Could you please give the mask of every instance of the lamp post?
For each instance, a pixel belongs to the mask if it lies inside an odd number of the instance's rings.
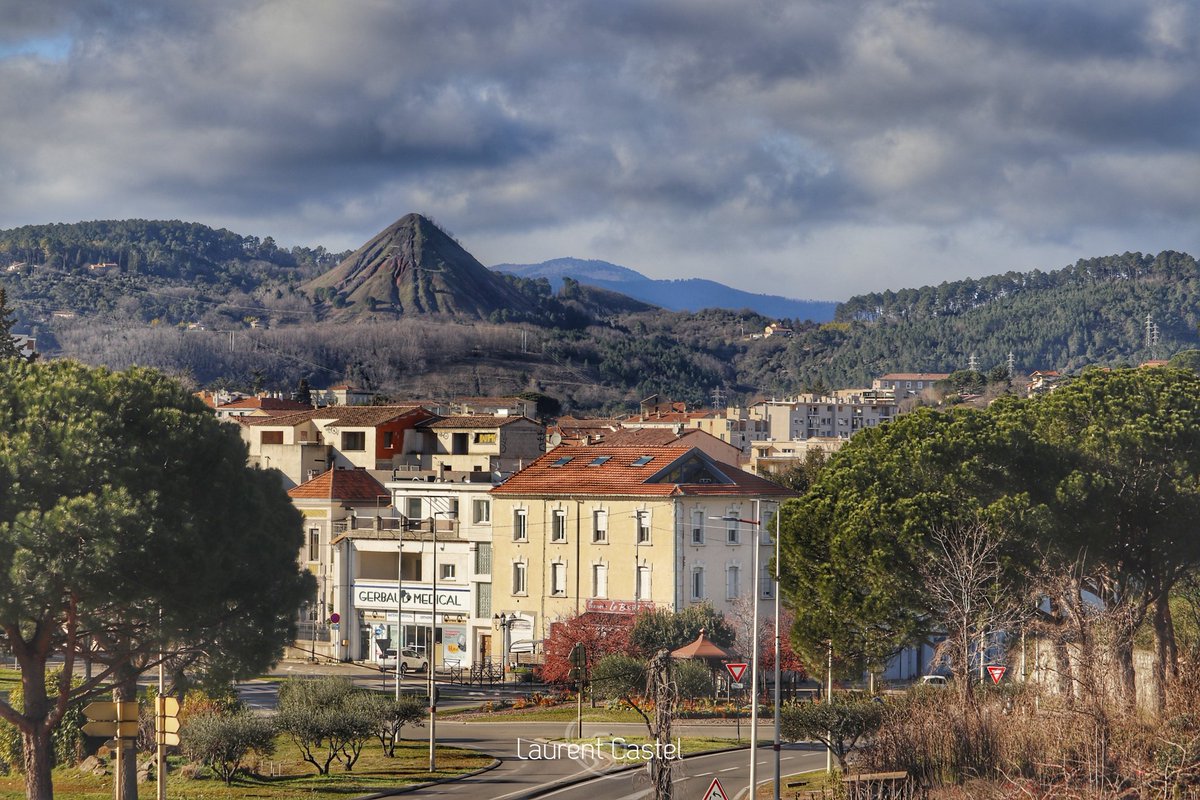
[[[751,698],[751,708],[749,798],[754,798],[757,784],[757,766],[758,702],[758,637],[759,615],[758,611],[759,601],[759,552],[761,548],[761,538],[760,534],[761,516],[760,501],[755,500],[756,518],[748,520],[730,516],[712,518],[731,522],[754,525],[753,553],[752,558],[753,586],[752,597],[753,609],[752,613],[751,676],[752,689]]]
[[[516,615],[508,616],[503,612],[493,616],[494,625],[500,628],[502,632],[502,646],[503,650],[501,658],[502,674],[502,686],[506,681],[506,662],[510,644],[510,629],[517,619]]]
[[[443,516],[452,521],[457,517],[454,511],[434,511],[431,518],[432,552],[432,606],[429,645],[429,655],[427,659],[429,711],[429,773],[435,772],[436,768],[436,709],[437,697],[435,677],[435,663],[437,652],[437,583],[438,579],[437,540],[437,516]]]
[[[781,641],[780,620],[781,568],[780,521],[782,502],[776,505],[775,530],[774,611],[774,691],[773,695],[774,715],[774,734],[773,745],[774,757],[773,800],[780,800],[781,793]]]

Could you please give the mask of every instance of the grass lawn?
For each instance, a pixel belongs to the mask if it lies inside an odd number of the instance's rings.
[[[469,720],[473,722],[551,721],[569,722],[577,719],[577,710],[574,703],[556,706],[544,707],[532,707],[518,710],[507,709],[490,712],[470,711],[446,714],[448,719]],[[644,723],[643,717],[631,709],[612,709],[600,708],[592,709],[585,705],[583,712],[583,722],[621,722]]]
[[[351,773],[334,765],[329,776],[318,776],[311,765],[302,761],[299,752],[286,737],[279,737],[276,755],[259,766],[257,777],[240,775],[229,788],[218,778],[209,776],[193,779],[185,779],[176,771],[169,773],[167,793],[172,800],[241,800],[245,798],[275,798],[279,800],[302,797],[312,800],[342,800],[433,778],[449,777],[482,768],[492,763],[491,757],[474,751],[447,747],[438,748],[438,771],[431,775],[428,771],[428,743],[418,740],[406,741],[394,759],[385,758],[376,741],[368,743]],[[112,776],[84,775],[72,767],[55,770],[53,781],[56,796],[82,800],[109,800],[112,796]],[[0,777],[0,800],[22,800],[25,796],[22,775]],[[156,797],[156,785],[151,781],[139,785],[139,799],[152,800]]]
[[[842,774],[836,769],[831,773],[827,773],[824,768],[781,777],[781,797],[794,797],[798,792],[817,791],[827,790],[835,797],[844,789],[841,782]],[[769,776],[764,776],[760,773],[758,779],[767,781],[759,784],[755,800],[773,800],[773,782]],[[804,785],[788,788],[787,783],[805,781]]]
[[[0,668],[0,692],[10,692],[20,688],[20,674],[19,670],[7,668]]]

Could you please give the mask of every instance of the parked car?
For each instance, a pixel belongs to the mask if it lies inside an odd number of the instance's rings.
[[[940,687],[945,687],[949,685],[946,676],[938,675],[926,675],[921,678],[921,685]]]
[[[412,671],[425,672],[428,668],[428,661],[423,653],[414,648],[403,648],[400,669],[402,674]],[[394,671],[396,667],[396,648],[388,648],[379,662],[380,668],[385,671]]]

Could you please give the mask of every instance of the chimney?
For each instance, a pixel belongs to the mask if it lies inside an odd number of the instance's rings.
[[[444,462],[440,462],[438,466],[438,481],[445,481],[446,478],[447,466]]]

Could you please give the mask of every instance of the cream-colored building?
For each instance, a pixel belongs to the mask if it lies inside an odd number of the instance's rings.
[[[795,495],[778,485],[715,460],[697,448],[675,447],[560,446],[492,490],[493,572],[492,612],[517,621],[492,643],[495,658],[538,647],[553,622],[587,611],[633,614],[640,608],[680,609],[706,601],[727,614],[755,596],[754,551],[756,538],[760,547],[760,574],[768,576],[773,543],[767,530],[756,532],[756,520],[768,521],[780,501]],[[758,601],[770,602],[773,582],[763,579]]]

